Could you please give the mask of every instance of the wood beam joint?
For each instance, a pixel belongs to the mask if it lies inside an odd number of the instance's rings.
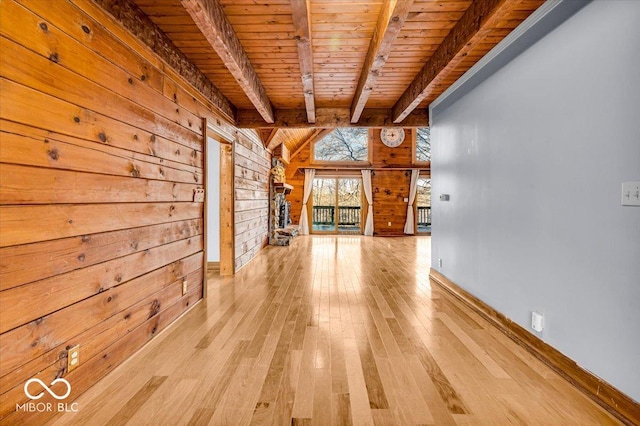
[[[310,0],[290,0],[293,16],[293,22],[295,33],[295,38],[297,45],[301,76],[302,83],[308,122],[314,124],[316,120],[315,105],[313,58],[311,30],[310,7]]]
[[[437,87],[443,79],[447,77],[473,48],[483,40],[502,17],[511,12],[518,6],[520,2],[507,0],[475,0],[439,46],[398,100],[393,108],[393,120],[396,124],[401,122]]]
[[[271,103],[262,84],[246,54],[233,28],[225,16],[223,9],[218,0],[181,0],[183,5],[209,43],[221,59],[226,67],[234,77],[249,99],[266,122],[273,123],[273,111]]]
[[[391,52],[393,45],[403,26],[414,0],[385,0],[365,59],[351,107],[351,123],[358,123],[370,95],[375,88],[377,80]]]

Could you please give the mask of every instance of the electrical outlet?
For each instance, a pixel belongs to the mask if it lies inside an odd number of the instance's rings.
[[[184,296],[187,292],[188,287],[186,278],[182,282],[182,295]]]
[[[442,268],[442,265],[443,263],[441,258],[439,258],[438,261],[438,267],[441,268]]]
[[[392,224],[392,222],[389,221],[388,224],[389,228]]]
[[[531,321],[531,328],[538,332],[542,332],[544,328],[544,315],[536,312],[532,312]]]
[[[67,352],[67,373],[71,372],[72,371],[79,366],[80,360],[79,353],[80,349],[80,345],[76,345],[76,346],[70,348]]]

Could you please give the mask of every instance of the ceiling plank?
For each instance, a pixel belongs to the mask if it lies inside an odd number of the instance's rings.
[[[394,43],[404,24],[414,0],[385,0],[365,59],[351,107],[351,123],[357,123],[370,95],[376,86],[376,82],[391,52]]]
[[[333,131],[333,129],[315,129],[317,130],[299,146],[294,153],[290,155],[290,161],[295,157],[308,145],[312,143],[321,139]]]
[[[245,52],[232,26],[228,21],[218,0],[181,0],[183,5],[209,43],[214,49],[254,106],[267,123],[272,123],[274,119],[272,106],[264,88]]]
[[[239,109],[236,122],[238,128],[266,128],[281,127],[302,128],[315,127],[324,128],[351,127],[425,127],[429,125],[428,110],[420,108],[411,112],[400,125],[392,121],[392,110],[388,108],[364,108],[358,123],[353,125],[350,120],[350,107],[342,108],[316,108],[316,123],[312,124],[308,122],[305,109],[274,109],[274,123],[266,123],[258,112],[252,109]]]
[[[439,85],[441,80],[445,79],[467,55],[470,50],[482,41],[503,17],[512,12],[521,2],[509,0],[475,0],[447,36],[401,96],[393,107],[393,122],[400,123]]]
[[[258,133],[262,142],[264,147],[270,149],[269,145],[271,141],[272,141],[278,130],[278,128],[260,128],[259,130],[258,128]]]
[[[203,96],[213,104],[228,120],[235,121],[236,108],[222,93],[175,45],[163,31],[136,5],[130,0],[93,0],[97,5],[112,16],[138,39],[152,50],[174,70],[190,84]]]
[[[312,48],[310,9],[310,0],[290,0],[293,13],[293,23],[295,31],[295,39],[297,43],[299,61],[307,116],[309,123],[315,123],[315,106],[313,53]]]

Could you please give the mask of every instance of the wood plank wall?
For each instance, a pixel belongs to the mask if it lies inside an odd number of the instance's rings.
[[[235,145],[235,249],[235,265],[237,270],[249,262],[268,242],[269,184],[269,174],[271,157],[255,132],[245,131],[247,132],[239,132]]]
[[[372,179],[374,217],[374,235],[383,236],[404,235],[404,227],[407,205],[403,199],[409,196],[410,171],[400,170],[375,170]],[[413,158],[412,129],[405,129],[405,140],[399,147],[393,148],[386,147],[381,141],[379,129],[373,129],[370,133],[372,141],[372,147],[371,168],[407,168],[414,167]],[[300,214],[302,206],[302,196],[304,181],[304,174],[299,170],[309,167],[313,167],[311,160],[311,144],[309,144],[294,158],[286,168],[287,182],[295,187],[286,199],[292,203],[292,223],[299,223]],[[387,225],[391,221],[391,226]]]
[[[62,376],[73,386],[68,403],[144,345],[202,297],[203,273],[203,204],[192,202],[194,189],[203,185],[203,116],[220,124],[228,134],[229,125],[221,122],[211,105],[147,48],[92,2],[85,0],[47,2],[2,0],[0,4],[0,49],[2,56],[0,75],[0,348],[0,424],[40,424],[55,412],[16,412],[16,405],[29,401],[22,388],[27,380],[35,377],[47,384]],[[268,155],[239,137],[238,161],[259,164],[249,175],[237,177],[239,216],[263,209]],[[249,261],[260,241],[266,218],[247,216],[238,227],[243,249],[238,257],[242,265]],[[68,348],[80,344],[80,366],[71,372],[66,371]],[[40,403],[58,403],[46,391]],[[188,292],[182,295],[182,280],[187,279]]]

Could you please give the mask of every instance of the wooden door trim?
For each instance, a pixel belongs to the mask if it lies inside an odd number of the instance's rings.
[[[234,205],[234,160],[235,144],[224,137],[216,130],[212,123],[205,121],[205,147],[208,143],[209,138],[219,142],[220,156],[220,225],[219,229],[220,239],[220,275],[233,275],[235,271],[235,219],[234,214],[235,210]],[[205,235],[207,228],[207,197],[209,192],[207,187],[207,162],[205,156],[205,219],[204,217]],[[205,238],[205,248],[206,246],[206,236]]]

